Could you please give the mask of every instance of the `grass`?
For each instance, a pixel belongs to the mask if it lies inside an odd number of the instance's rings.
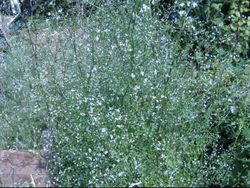
[[[170,33],[174,30],[171,24],[163,23],[152,16],[147,4],[140,2],[115,7],[109,6],[100,7],[91,17],[82,19],[52,19],[46,22],[36,19],[16,37],[11,38],[13,49],[1,63],[0,76],[1,80],[0,123],[3,131],[0,132],[0,148],[25,150],[41,148],[41,132],[49,128],[53,129],[54,157],[49,160],[51,174],[59,186],[129,186],[135,184],[142,186],[176,186],[249,185],[249,181],[246,177],[245,171],[237,170],[235,161],[245,142],[241,131],[249,126],[249,103],[245,101],[249,98],[249,66],[244,64],[237,66],[231,65],[231,56],[221,49],[217,49],[211,43],[211,50],[215,53],[208,61],[201,56],[200,61],[213,64],[214,69],[205,71],[197,71],[191,63],[187,61],[188,51],[178,46],[178,38],[171,38]],[[237,107],[237,113],[232,112],[232,107]],[[247,164],[240,163],[237,167]]]

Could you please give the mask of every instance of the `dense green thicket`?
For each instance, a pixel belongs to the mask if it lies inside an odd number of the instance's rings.
[[[94,14],[88,18],[51,19],[45,23],[34,19],[18,38],[11,38],[13,51],[6,55],[1,63],[0,76],[1,97],[0,106],[0,125],[3,131],[0,132],[0,147],[10,149],[41,149],[41,132],[49,128],[53,130],[54,156],[48,162],[51,172],[59,186],[67,186],[209,186],[216,185],[249,186],[250,180],[248,176],[249,162],[249,124],[250,96],[249,92],[250,68],[247,57],[242,55],[242,51],[234,51],[229,40],[232,33],[224,28],[217,28],[216,38],[212,30],[196,20],[184,17],[173,23],[157,19],[152,11],[150,2],[137,0],[114,4],[107,2],[98,6]],[[228,47],[221,45],[221,41],[227,40]],[[209,18],[212,23],[216,16]],[[192,51],[194,43],[197,47]]]

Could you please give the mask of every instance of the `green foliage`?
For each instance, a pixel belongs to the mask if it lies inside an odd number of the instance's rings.
[[[250,12],[249,1],[245,0],[227,0],[225,1],[194,1],[196,6],[189,5],[187,1],[178,1],[178,4],[163,11],[158,0],[158,5],[156,2],[156,7],[158,6],[160,10],[159,12],[163,18],[163,22],[166,22],[169,14],[174,11],[186,11],[186,14],[181,15],[180,18],[172,23],[173,28],[171,32],[173,39],[179,47],[181,51],[185,50],[189,54],[184,60],[193,62],[197,69],[205,65],[210,64],[210,57],[218,53],[224,53],[225,56],[231,56],[231,64],[242,64],[242,60],[243,58],[245,63],[249,63],[250,47],[249,48],[250,40],[249,33],[250,29],[249,24],[250,18],[249,16]],[[183,7],[179,5],[183,3]]]
[[[50,172],[59,186],[130,186],[136,184],[140,186],[203,186],[218,185],[249,186],[245,161],[249,159],[248,153],[249,145],[249,67],[244,58],[240,58],[241,64],[232,65],[232,51],[218,47],[209,30],[205,30],[196,20],[189,20],[184,17],[173,27],[173,23],[163,23],[152,16],[150,1],[137,0],[112,6],[107,2],[99,6],[95,14],[88,18],[80,19],[68,18],[64,20],[53,19],[43,23],[39,20],[33,20],[29,27],[20,34],[18,38],[12,37],[13,51],[5,56],[1,63],[0,76],[1,97],[0,106],[0,126],[4,128],[0,133],[0,148],[41,149],[41,132],[49,128],[53,129],[54,157],[49,160]],[[201,66],[199,70],[195,69],[189,57],[193,42],[197,45],[195,53],[191,54]],[[203,46],[208,46],[203,54]],[[195,33],[191,26],[197,27]],[[205,68],[211,64],[213,68]]]
[[[249,34],[250,28],[250,19],[249,15],[247,16],[250,12],[250,5],[248,0],[237,0],[231,1],[227,0],[227,1],[216,2],[212,3],[210,10],[212,13],[217,12],[216,17],[216,19],[212,19],[215,21],[214,24],[221,25],[222,30],[233,42],[228,41],[229,45],[231,43],[233,50],[234,48],[235,53],[240,54],[245,57],[250,47],[249,48],[250,32]],[[228,16],[227,14],[224,18],[219,15],[218,12],[220,12],[224,4],[228,4],[229,8]],[[229,24],[225,24],[225,19],[226,20],[231,23]]]

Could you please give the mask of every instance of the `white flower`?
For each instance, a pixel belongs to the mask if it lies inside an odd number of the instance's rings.
[[[106,133],[107,131],[107,129],[106,128],[102,128],[101,131],[102,133]]]
[[[236,106],[230,106],[230,110],[232,114],[237,114],[238,110],[238,107]]]
[[[132,183],[129,187],[141,186],[142,182],[140,181],[141,182]]]
[[[143,4],[141,9],[140,12],[145,12],[150,11],[150,7],[144,4]]]
[[[136,85],[134,88],[134,91],[139,91],[140,90],[140,86]]]
[[[179,5],[180,7],[184,7],[185,5],[185,3],[180,3]]]

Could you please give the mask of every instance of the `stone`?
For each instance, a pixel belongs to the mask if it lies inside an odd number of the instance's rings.
[[[0,150],[0,187],[30,187],[28,186],[37,187],[49,187],[53,186],[51,183],[50,179],[47,172],[45,160],[38,154],[32,153],[33,152],[21,151]]]

